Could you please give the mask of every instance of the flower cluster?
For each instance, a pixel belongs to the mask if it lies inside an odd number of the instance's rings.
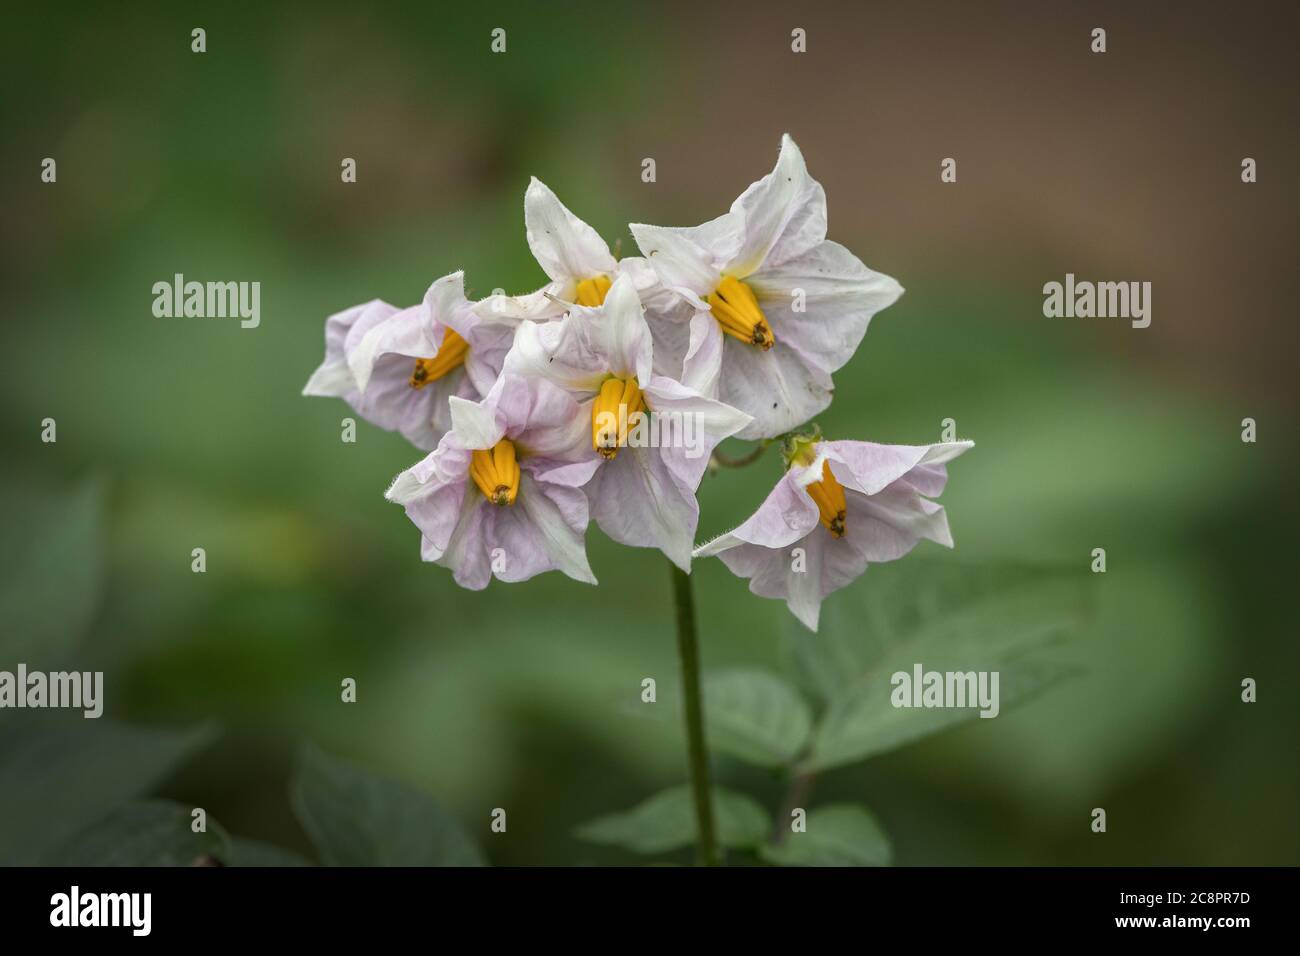
[[[326,320],[326,356],[303,392],[344,398],[361,417],[400,433],[428,455],[395,479],[386,496],[402,506],[422,534],[422,558],[450,568],[458,585],[482,590],[492,578],[518,582],[552,569],[594,585],[584,537],[591,519],[616,542],[659,549],[685,572],[694,556],[717,555],[759,595],[785,599],[793,614],[815,631],[822,598],[860,576],[868,564],[902,557],[923,537],[952,547],[944,510],[932,500],[945,486],[945,463],[972,446],[968,441],[909,447],[823,439],[804,427],[832,401],[832,375],[851,358],[874,316],[903,293],[897,281],[869,269],[843,246],[827,239],[826,197],[788,135],[772,172],[745,190],[724,215],[693,228],[630,225],[642,256],[617,259],[603,239],[535,178],[525,193],[526,240],[550,282],[532,294],[468,300],[460,271],[436,280],[420,304],[402,310],[376,299]],[[736,529],[696,549],[697,491],[718,442],[731,438],[782,442],[786,473],[754,515]]]

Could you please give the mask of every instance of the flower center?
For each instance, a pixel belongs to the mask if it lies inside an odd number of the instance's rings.
[[[503,438],[491,450],[473,450],[469,473],[475,484],[489,501],[498,506],[512,505],[516,501],[520,480],[520,472],[514,445],[510,440]]]
[[[592,448],[607,460],[614,460],[619,448],[627,445],[629,425],[635,428],[646,409],[646,403],[636,378],[632,377],[624,380],[612,376],[603,382],[592,406]]]
[[[756,346],[766,351],[775,344],[775,338],[755,295],[748,285],[732,276],[724,276],[717,289],[706,298],[716,319],[724,332],[747,344]]]
[[[842,538],[846,529],[846,501],[844,489],[834,476],[829,466],[829,461],[823,461],[822,479],[808,485],[806,490],[818,508],[821,522],[830,532],[833,538]]]
[[[577,284],[575,298],[578,305],[586,307],[594,307],[602,305],[608,292],[612,285],[612,280],[606,275],[602,274],[588,279],[580,280]]]
[[[421,389],[431,382],[443,377],[464,363],[469,347],[465,339],[448,327],[436,356],[432,358],[417,358],[409,383],[412,388]]]

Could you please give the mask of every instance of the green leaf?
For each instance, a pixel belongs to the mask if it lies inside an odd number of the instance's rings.
[[[183,731],[136,728],[97,719],[42,713],[39,720],[25,719],[0,725],[0,862],[21,866],[135,796],[146,794],[214,738],[214,730],[206,725]]]
[[[230,866],[241,867],[305,867],[311,865],[310,861],[296,852],[263,842],[241,837],[234,837],[231,842]]]
[[[206,822],[206,832],[193,832],[193,808],[167,801],[151,800],[128,804],[77,832],[56,849],[42,857],[40,865],[89,867],[126,866],[190,866],[207,857],[225,863],[231,854],[230,840],[224,830],[209,817]]]
[[[816,808],[808,814],[805,832],[787,832],[779,845],[765,845],[760,848],[760,856],[767,861],[784,866],[886,866],[892,860],[892,849],[887,837],[872,814],[861,806],[850,804],[835,804]]]
[[[482,866],[486,860],[456,820],[444,812],[428,795],[409,785],[371,773],[309,745],[301,750],[291,792],[295,812],[327,866]]]
[[[574,835],[589,842],[620,847],[640,854],[656,854],[695,844],[697,835],[692,794],[688,786],[678,786],[662,791],[627,811],[602,816],[579,827]],[[752,848],[762,843],[769,833],[769,818],[762,806],[746,795],[721,788],[713,788],[713,807],[717,839],[723,846],[735,848]]]
[[[63,661],[82,638],[97,607],[103,576],[103,491],[98,482],[89,481],[66,493],[11,491],[0,499],[0,665],[7,669],[22,661],[35,668],[53,667]]]
[[[798,692],[782,679],[760,670],[736,670],[710,676],[705,680],[704,695],[709,747],[763,767],[780,767],[788,765],[799,755],[806,743],[812,727],[811,711]]]
[[[916,663],[931,672],[999,672],[999,711],[1024,701],[1080,669],[1069,657],[1069,644],[1091,617],[1089,572],[1048,572],[1020,567],[970,566],[944,561],[920,560],[876,567],[827,614],[822,634],[796,634],[796,660],[805,682],[825,696],[829,704],[814,734],[809,769],[824,770],[886,752],[955,725],[978,719],[980,707],[894,707],[891,701],[892,677],[897,671],[912,675]]]

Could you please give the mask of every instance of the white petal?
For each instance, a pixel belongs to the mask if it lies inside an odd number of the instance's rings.
[[[490,321],[547,321],[561,317],[567,310],[575,295],[576,282],[571,279],[552,281],[536,292],[515,296],[494,294],[473,304],[475,315]]]
[[[371,329],[348,354],[348,363],[360,392],[365,392],[377,361],[384,355],[397,354],[411,359],[432,357],[437,353],[439,341],[434,338],[434,323],[431,312],[422,304],[399,311]]]
[[[608,373],[604,358],[590,349],[572,316],[558,322],[540,323],[526,323],[520,326],[511,348],[505,357],[503,369],[505,373],[547,380],[576,392],[595,391]]]
[[[810,497],[787,473],[782,477],[756,512],[737,528],[710,541],[695,550],[695,556],[711,556],[748,544],[776,550],[788,548],[819,525],[818,508]]]
[[[859,259],[838,243],[825,241],[804,254],[775,268],[767,265],[747,278],[774,332],[778,347],[796,348],[810,365],[829,374],[841,368],[855,353],[874,314],[893,304],[904,291],[895,279],[867,268]],[[802,292],[804,312],[794,311],[796,289]]]
[[[842,485],[868,495],[875,495],[899,480],[917,473],[917,484],[926,486],[922,491],[935,494],[942,490],[943,482],[939,467],[973,447],[974,442],[966,441],[917,446],[894,445],[844,440],[822,442],[818,447],[819,454],[824,453],[832,460],[832,469]]]
[[[608,371],[619,377],[635,376],[643,383],[648,381],[651,375],[652,353],[652,340],[633,280],[629,276],[620,275],[609,290],[600,309],[574,309],[567,321],[580,325],[587,341],[595,352],[604,358]]]
[[[689,345],[682,363],[681,382],[706,396],[715,397],[719,394],[719,385],[724,349],[724,334],[711,312],[696,312],[689,324]]]
[[[693,490],[698,488],[713,450],[723,440],[737,433],[751,421],[750,416],[718,401],[704,397],[697,392],[671,379],[656,376],[644,388],[647,404],[652,412],[659,442],[659,451],[670,469],[685,486]]]
[[[631,224],[630,229],[643,255],[665,288],[704,297],[715,290],[720,280],[722,259],[687,236],[684,230],[641,224]]]
[[[805,423],[830,405],[832,384],[828,375],[809,367],[795,349],[783,348],[778,334],[776,345],[767,352],[725,335],[723,341],[722,369],[719,385],[719,399],[751,415],[754,421],[737,435],[743,440],[757,440],[779,436]]]
[[[826,232],[826,205],[823,188],[809,176],[800,151],[788,134],[783,136],[779,157],[773,172],[749,187],[733,204],[732,212],[744,217],[744,241],[742,247],[728,265],[727,271],[742,279],[765,264],[776,265],[802,254],[824,240]]]
[[[452,430],[467,449],[489,449],[495,446],[504,434],[504,428],[498,422],[495,412],[495,405],[489,398],[476,403],[453,395],[449,401]]]
[[[602,530],[615,541],[635,547],[656,547],[683,570],[689,570],[693,540],[698,520],[698,504],[692,490],[683,486],[670,469],[657,448],[628,446],[620,449],[615,459],[603,465],[586,487],[594,518]]]
[[[594,229],[572,214],[544,184],[533,177],[525,195],[525,217],[527,241],[535,257],[547,275],[556,280],[574,279],[583,280],[603,274],[613,274],[617,265],[604,241]]]
[[[363,334],[398,311],[395,307],[376,299],[329,316],[325,325],[326,354],[321,366],[314,372],[303,391],[303,395],[340,397],[356,389],[356,383],[347,361],[347,340],[359,333]]]
[[[544,549],[556,567],[570,577],[586,583],[598,584],[586,557],[584,534],[588,517],[587,500],[580,490],[536,481],[526,472],[521,474],[520,491],[515,504],[521,506],[538,533]]]

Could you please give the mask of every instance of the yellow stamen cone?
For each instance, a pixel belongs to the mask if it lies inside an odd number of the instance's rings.
[[[821,480],[809,484],[806,489],[814,502],[818,506],[820,521],[830,532],[834,538],[842,538],[846,529],[846,499],[844,489],[835,477],[829,466],[829,461],[823,461]]]
[[[612,280],[606,275],[602,274],[591,278],[582,280],[577,283],[575,298],[576,304],[586,307],[594,307],[602,305],[608,292],[612,285]]]
[[[415,367],[408,384],[413,388],[420,389],[431,382],[443,377],[464,363],[469,347],[465,339],[448,327],[437,355],[432,358],[420,358],[415,360]]]
[[[715,291],[706,298],[715,319],[719,324],[723,332],[741,341],[766,351],[775,344],[775,337],[751,287],[732,276],[725,276]]]
[[[501,506],[512,505],[515,501],[519,490],[520,472],[514,445],[510,440],[503,438],[491,450],[473,450],[469,473],[476,486],[491,503]]]

